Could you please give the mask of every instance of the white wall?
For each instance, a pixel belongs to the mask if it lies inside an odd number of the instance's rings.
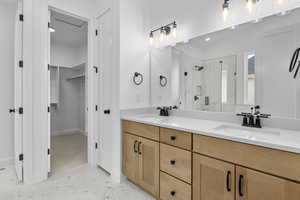
[[[121,75],[120,80],[120,97],[121,109],[145,107],[149,105],[149,77],[149,65],[148,42],[145,38],[145,36],[148,32],[145,28],[148,19],[145,13],[145,0],[121,0],[120,3],[120,71]],[[144,82],[138,86],[133,83],[133,78],[135,71],[143,74],[144,78]]]
[[[72,67],[76,66],[83,63],[87,61],[86,54],[86,46],[76,47],[74,47],[70,45],[57,42],[53,41],[55,42],[51,42],[51,57],[50,64],[55,66]]]
[[[14,87],[14,31],[16,10],[16,6],[12,3],[4,3],[0,2],[0,22],[1,26],[0,37],[0,59],[1,63],[0,84],[1,97],[0,100],[0,114],[1,128],[0,151],[0,167],[12,163],[13,155],[14,157],[13,150],[14,145],[13,142],[13,119],[14,115],[8,113],[8,109],[14,107],[14,101],[13,97]]]

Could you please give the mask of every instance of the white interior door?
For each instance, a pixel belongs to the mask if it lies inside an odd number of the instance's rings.
[[[15,168],[17,177],[19,182],[23,182],[23,124],[23,23],[22,19],[23,7],[23,0],[18,0],[18,5],[16,18],[15,23],[15,53],[14,76],[14,107],[15,111],[14,120],[14,134],[15,164]]]
[[[112,148],[111,150],[112,138],[112,127],[111,110],[112,95],[111,88],[113,79],[112,74],[112,38],[111,15],[111,11],[107,11],[105,14],[98,18],[97,22],[97,31],[98,33],[96,37],[97,39],[97,51],[99,74],[99,81],[97,86],[98,90],[99,97],[98,101],[100,106],[99,115],[100,123],[97,131],[98,133],[98,155],[97,164],[106,171],[110,173],[111,172]]]

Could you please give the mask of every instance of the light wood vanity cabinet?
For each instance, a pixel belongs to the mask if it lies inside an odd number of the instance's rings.
[[[130,131],[132,132],[123,132],[123,173],[130,180],[151,194],[156,197],[159,195],[159,143],[153,140],[142,137],[140,137],[144,135],[142,131],[145,131],[145,136],[151,138],[160,137],[157,135],[156,137],[157,132],[151,133],[149,126],[145,125],[146,127],[142,124],[132,123],[133,127],[138,127],[138,134],[136,130],[132,131],[132,127],[131,128],[130,122],[126,122],[126,126],[130,129],[123,128],[123,131]]]
[[[123,172],[125,176],[158,199],[163,200],[279,200],[300,200],[300,155],[293,153],[258,146],[190,133],[127,121],[123,121]]]
[[[193,157],[193,200],[234,200],[235,196],[235,166],[232,164],[214,159],[205,156],[194,154]]]
[[[300,185],[291,181],[279,178],[249,169],[242,167],[236,166],[236,200],[268,200],[266,199],[274,200],[300,200]]]

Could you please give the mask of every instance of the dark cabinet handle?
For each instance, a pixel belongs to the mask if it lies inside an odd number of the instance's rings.
[[[239,196],[243,197],[241,196],[243,196],[242,189],[242,182],[244,177],[245,176],[241,175],[239,177],[239,187],[238,185],[239,189]]]
[[[138,142],[139,141],[135,140],[134,145],[134,153],[137,153],[138,152],[136,148],[136,146]]]
[[[174,191],[172,191],[170,192],[171,196],[175,196],[176,192]]]
[[[226,185],[227,191],[230,192],[231,190],[230,184],[230,180],[231,172],[229,171],[227,172]]]
[[[176,161],[174,160],[172,160],[170,161],[171,165],[175,165]]]
[[[174,141],[175,139],[176,141],[176,136],[171,136],[170,139]]]
[[[142,154],[141,150],[141,146],[142,142],[139,142],[138,145],[138,154],[141,155]]]
[[[110,114],[110,110],[104,110],[104,114]]]

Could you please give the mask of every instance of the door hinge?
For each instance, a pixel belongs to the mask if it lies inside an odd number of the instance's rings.
[[[23,60],[20,60],[19,63],[19,67],[22,68],[23,68]]]
[[[96,66],[92,67],[95,69],[95,73],[98,73],[98,67]]]
[[[19,161],[23,161],[24,159],[24,155],[23,154],[19,154]]]
[[[23,22],[24,20],[24,16],[25,15],[21,14],[19,16],[19,21]]]
[[[23,107],[19,107],[18,112],[19,110],[19,114],[23,114],[24,112],[24,111]]]
[[[98,149],[98,143],[96,141],[95,145],[95,149]]]
[[[48,72],[50,69],[50,64],[48,64]]]
[[[50,149],[48,147],[48,151],[47,152],[49,156],[50,154]]]
[[[95,35],[98,36],[98,30],[96,28],[95,33]]]
[[[50,113],[50,106],[47,107],[47,112]]]
[[[98,105],[95,105],[95,110],[98,111]]]

